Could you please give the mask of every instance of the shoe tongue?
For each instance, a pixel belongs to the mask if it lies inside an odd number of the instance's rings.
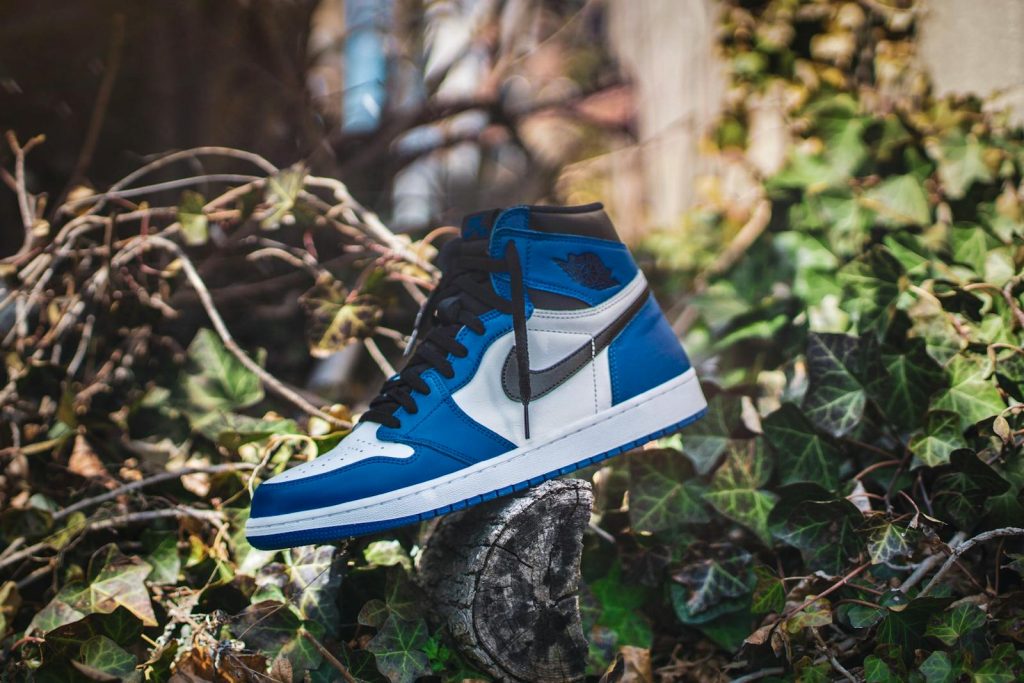
[[[464,217],[461,227],[461,235],[463,239],[467,241],[481,239],[488,239],[497,217],[501,213],[501,209],[490,209],[469,214]]]

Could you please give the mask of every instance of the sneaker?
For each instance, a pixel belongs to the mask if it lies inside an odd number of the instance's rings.
[[[443,277],[422,308],[412,336],[419,340],[404,370],[388,380],[352,432],[326,454],[277,475],[256,488],[246,529],[248,540],[255,548],[270,549],[331,541],[413,523],[520,490],[595,463],[681,429],[706,413],[706,402],[688,358],[648,288],[648,284],[600,204],[571,207],[524,206],[467,216],[461,236],[444,245],[438,258]]]

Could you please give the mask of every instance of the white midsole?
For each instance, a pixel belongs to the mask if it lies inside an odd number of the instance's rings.
[[[427,512],[547,474],[655,433],[699,413],[707,404],[694,371],[690,371],[596,415],[578,421],[542,443],[529,443],[503,454],[438,478],[374,496],[323,508],[249,519],[246,526],[246,533],[249,537],[389,520]]]

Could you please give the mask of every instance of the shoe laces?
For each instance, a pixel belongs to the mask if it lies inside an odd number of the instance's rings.
[[[446,379],[454,377],[454,369],[447,355],[463,358],[469,354],[469,349],[457,340],[458,333],[464,327],[479,335],[486,331],[481,316],[490,311],[495,310],[512,316],[515,347],[513,352],[517,360],[520,393],[524,416],[524,436],[530,439],[529,406],[532,392],[529,364],[525,286],[519,253],[513,241],[509,241],[501,259],[487,256],[487,240],[467,240],[456,238],[445,244],[438,259],[443,273],[441,280],[420,308],[406,350],[408,361],[402,371],[387,380],[361,419],[397,429],[402,425],[395,413],[401,407],[411,414],[418,413],[416,395],[429,395],[431,388],[421,375],[433,368]],[[508,273],[511,284],[510,299],[505,299],[494,290],[490,277],[493,273]]]

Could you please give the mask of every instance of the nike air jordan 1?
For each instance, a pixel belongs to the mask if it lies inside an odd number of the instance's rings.
[[[443,277],[420,311],[413,333],[412,353],[402,371],[388,380],[354,429],[333,450],[265,481],[255,492],[246,532],[251,545],[267,549],[322,542],[370,533],[423,520],[519,490],[604,459],[676,431],[705,414],[706,402],[687,356],[651,294],[646,281],[600,204],[572,207],[523,206],[468,216],[458,237],[445,244],[438,258]]]

